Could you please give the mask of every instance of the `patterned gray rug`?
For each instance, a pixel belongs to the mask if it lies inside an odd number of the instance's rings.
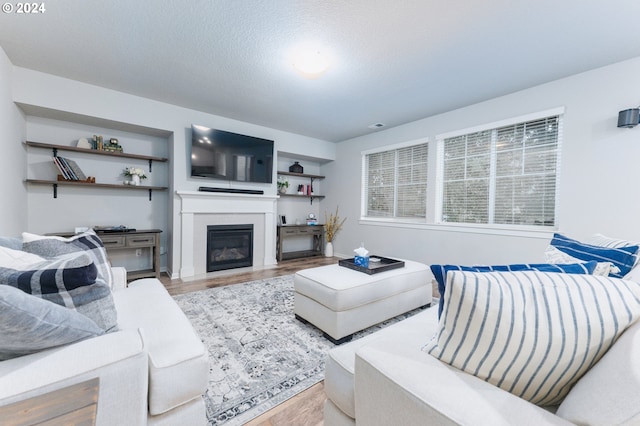
[[[241,425],[274,407],[322,380],[324,376],[324,359],[326,352],[335,345],[324,338],[321,331],[296,319],[293,313],[294,300],[293,275],[279,277],[194,292],[173,297],[192,323],[209,350],[210,362],[209,384],[205,399],[209,424],[230,426]],[[388,321],[354,335],[356,339],[420,311],[416,310],[397,318]]]

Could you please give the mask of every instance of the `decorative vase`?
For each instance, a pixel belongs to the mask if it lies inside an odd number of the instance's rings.
[[[287,189],[286,187],[280,187],[279,189],[278,187],[278,192],[281,194],[285,194]]]
[[[326,246],[325,247],[325,256],[328,257],[333,257],[334,253],[333,246],[332,242],[327,242]]]
[[[135,186],[139,186],[141,182],[140,177],[139,175],[132,175],[131,178],[131,184]]]
[[[303,172],[303,166],[300,165],[298,161],[295,161],[294,164],[289,167],[289,172],[302,174]]]

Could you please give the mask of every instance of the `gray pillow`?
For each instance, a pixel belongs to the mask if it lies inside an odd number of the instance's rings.
[[[5,285],[0,285],[0,361],[71,343],[88,338],[102,335],[103,331],[89,318],[75,311],[63,307],[48,301],[28,294],[16,288]]]

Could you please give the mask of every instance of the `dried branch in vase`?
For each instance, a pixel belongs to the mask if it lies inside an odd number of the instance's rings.
[[[339,214],[339,208],[337,205],[335,213],[330,213],[328,217],[325,211],[325,233],[327,242],[332,242],[337,234],[341,229],[343,225],[347,218],[340,219]]]

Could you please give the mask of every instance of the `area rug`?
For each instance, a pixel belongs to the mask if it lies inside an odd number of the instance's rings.
[[[211,426],[230,426],[241,425],[267,411],[322,380],[324,376],[324,358],[328,350],[335,346],[315,327],[294,318],[294,299],[293,275],[278,277],[194,292],[173,297],[190,320],[208,349],[210,361],[209,383],[205,398],[208,421]],[[356,339],[420,311],[416,310],[354,335]]]

